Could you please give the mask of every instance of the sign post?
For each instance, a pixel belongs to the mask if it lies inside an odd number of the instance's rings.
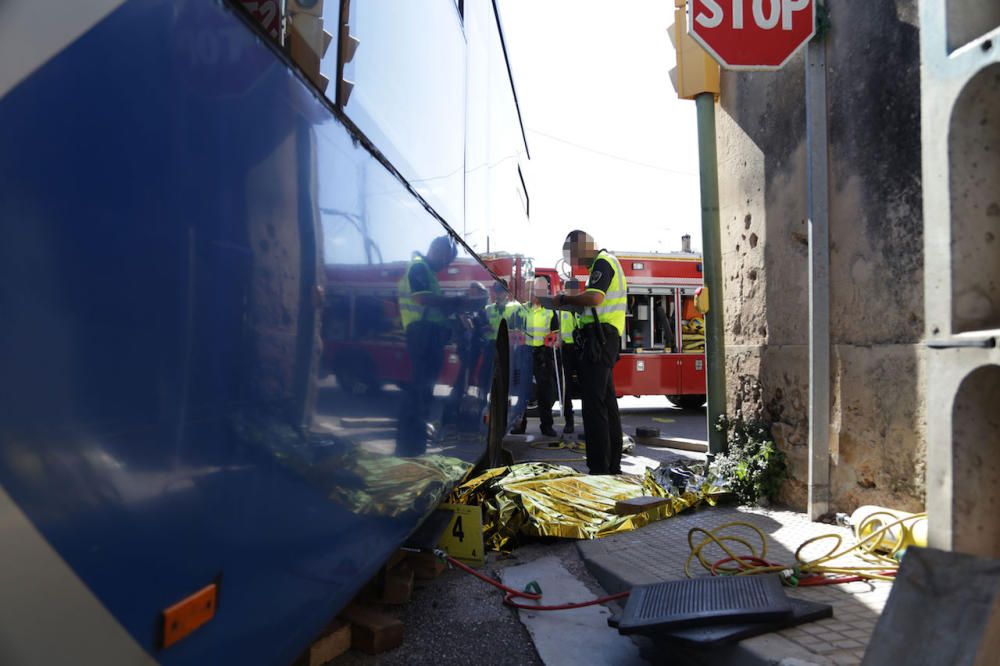
[[[810,43],[806,59],[806,111],[808,166],[809,271],[809,442],[808,511],[814,520],[829,509],[830,493],[829,479],[830,467],[829,427],[830,401],[829,285],[828,156],[825,49],[822,39],[813,40],[817,30],[817,0],[688,0],[688,33],[726,70],[776,70],[782,68],[805,44]],[[717,194],[717,183],[713,184],[705,166],[709,155],[702,154],[703,233],[706,247],[706,284],[709,288],[710,311],[718,306],[709,283],[710,250],[714,250],[717,239],[712,236],[718,221],[718,199],[713,210],[707,196]],[[699,142],[710,132],[712,144],[703,151],[714,150],[714,107],[709,107],[707,95],[698,95]],[[706,317],[706,341],[711,348],[712,338],[711,319]],[[710,394],[709,411],[711,417],[712,403]]]

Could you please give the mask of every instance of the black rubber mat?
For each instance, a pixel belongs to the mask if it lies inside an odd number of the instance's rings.
[[[658,640],[662,638],[667,641],[682,643],[695,647],[712,647],[787,628],[808,622],[833,617],[832,605],[792,598],[788,598],[793,608],[791,614],[776,620],[761,622],[744,622],[718,625],[693,627],[664,631],[652,637]]]
[[[616,626],[621,634],[643,633],[650,634],[666,629],[715,624],[774,620],[791,615],[793,606],[785,594],[778,575],[712,577],[672,581],[633,588],[621,615],[609,620],[609,624]]]

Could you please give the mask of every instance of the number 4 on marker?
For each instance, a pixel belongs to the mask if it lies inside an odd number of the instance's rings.
[[[455,522],[453,526],[452,535],[458,538],[459,542],[464,542],[464,532],[462,528],[462,516],[458,515],[460,516],[456,516]]]

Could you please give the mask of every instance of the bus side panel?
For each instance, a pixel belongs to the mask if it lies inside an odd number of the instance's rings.
[[[404,267],[446,229],[355,141],[307,86],[236,16],[215,2],[149,0],[126,3],[0,100],[0,279],[3,343],[0,347],[0,485],[104,606],[150,654],[163,663],[289,663],[427,515],[447,488],[432,465],[477,461],[485,450],[483,377],[489,378],[495,357],[473,322],[447,334],[463,360],[461,370],[434,381],[422,434],[428,444],[403,493],[379,495],[376,481],[396,478],[404,388],[388,386],[380,397],[346,391],[333,376],[319,378],[323,326],[343,322],[344,282],[324,278],[332,264],[353,271],[371,263]],[[409,349],[392,314],[397,282],[355,285],[355,321],[368,339],[393,340],[398,352]],[[213,620],[165,651],[160,649],[161,611],[214,581],[220,589]],[[491,276],[461,250],[456,261],[474,268],[458,291],[474,296]],[[41,609],[37,622],[52,624],[61,600],[49,599]]]

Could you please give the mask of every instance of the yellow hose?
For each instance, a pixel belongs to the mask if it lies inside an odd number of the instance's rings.
[[[894,529],[907,530],[907,524],[927,518],[925,513],[908,515],[883,524],[882,520],[888,513],[879,511],[871,514],[856,529],[857,533],[864,536],[851,546],[843,547],[843,535],[836,533],[819,535],[803,542],[794,553],[795,565],[767,562],[767,537],[761,529],[749,522],[737,521],[724,524],[713,530],[695,527],[688,531],[688,541],[691,552],[685,563],[685,575],[691,577],[690,565],[696,559],[707,570],[714,574],[747,575],[781,572],[796,585],[800,577],[829,574],[859,578],[865,580],[892,580],[899,564],[897,556],[905,547],[907,540],[895,537]],[[810,545],[828,539],[834,543],[826,553],[808,560],[803,558],[802,551]],[[710,544],[718,546],[730,561],[710,562],[703,553]],[[746,528],[757,534],[760,545],[759,550],[745,537],[725,532],[734,528]],[[836,560],[852,554],[863,561],[865,565],[837,565]],[[739,544],[747,550],[742,554],[737,554],[729,544]],[[705,537],[695,544],[695,534],[701,534]],[[874,521],[882,525],[872,529]],[[886,544],[890,538],[894,543]]]

